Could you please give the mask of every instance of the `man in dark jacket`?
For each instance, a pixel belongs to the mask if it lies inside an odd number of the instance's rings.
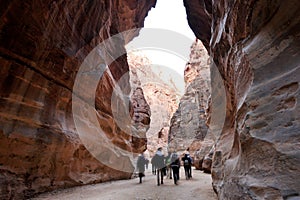
[[[165,166],[165,160],[164,156],[162,152],[162,148],[158,148],[157,152],[156,153],[152,159],[153,164],[156,166],[157,174],[157,185],[163,184],[163,178],[164,176],[163,169]]]
[[[179,176],[180,162],[178,154],[174,152],[174,153],[171,154],[171,166],[173,173],[174,184],[176,184],[176,186],[179,179]]]
[[[183,158],[182,156],[182,159],[185,171],[186,179],[188,179],[192,178],[191,171],[192,160],[191,159],[189,155],[190,154],[185,153],[184,156]]]

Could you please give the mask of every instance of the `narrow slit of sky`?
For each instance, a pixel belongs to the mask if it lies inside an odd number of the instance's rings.
[[[183,0],[157,0],[156,6],[149,11],[148,15],[145,20],[144,25],[145,28],[152,28],[165,29],[173,31],[183,35],[193,41],[195,40],[195,36],[188,25],[185,8],[183,4]],[[166,51],[152,49],[139,51],[142,54],[147,56],[150,60],[153,65],[161,65],[169,68],[177,72],[183,79],[184,68],[186,64],[187,60],[182,59],[181,57]],[[190,52],[190,46],[193,44],[177,44],[186,52]],[[126,46],[132,48],[134,44],[135,39]],[[143,28],[138,37],[139,39],[143,38]]]

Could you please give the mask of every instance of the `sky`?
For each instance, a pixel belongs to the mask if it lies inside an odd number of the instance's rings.
[[[194,33],[193,33],[188,25],[185,8],[183,4],[183,0],[157,0],[157,2],[156,6],[149,11],[148,15],[145,20],[144,25],[145,28],[161,28],[173,30],[180,33],[185,35],[193,40],[195,39]]]
[[[174,74],[174,71],[179,74],[182,78],[182,80],[178,80],[178,75],[176,81],[178,84],[177,88],[182,88],[184,83],[183,77],[184,67],[188,60],[184,58],[188,58],[190,50],[190,47],[195,39],[195,36],[188,25],[185,8],[183,4],[183,0],[157,0],[156,6],[149,11],[148,15],[145,20],[144,25],[144,29],[141,30],[139,36],[127,45],[127,51],[130,52],[128,47],[133,50],[137,46],[141,46],[138,41],[141,40],[149,40],[149,33],[148,28],[162,29],[166,29],[172,31],[170,36],[173,40],[172,43],[176,44],[176,47],[174,46],[164,49],[150,48],[142,50],[142,54],[146,55],[151,61],[155,65],[162,65],[164,70],[163,73],[167,73],[166,70]],[[181,52],[185,52],[185,56],[178,55],[171,50],[179,47]],[[187,42],[180,42],[180,38],[178,38],[178,35],[182,35],[182,37],[188,38]],[[150,40],[154,38],[158,38],[158,41],[160,35],[152,34],[154,36]],[[164,38],[163,38],[158,42],[163,42]]]

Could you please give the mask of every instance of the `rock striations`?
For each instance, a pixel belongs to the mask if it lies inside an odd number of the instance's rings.
[[[0,40],[0,173],[0,199],[20,199],[30,197],[36,193],[78,185],[111,180],[129,178],[134,167],[132,158],[120,152],[140,152],[146,149],[146,131],[149,127],[151,102],[148,98],[143,87],[130,87],[129,69],[124,45],[137,35],[139,31],[131,31],[121,35],[116,43],[109,43],[90,57],[96,66],[90,66],[90,62],[83,62],[96,46],[113,35],[131,29],[141,27],[150,8],[155,5],[156,0],[78,1],[49,0],[37,1],[1,1]],[[202,141],[208,128],[208,135],[217,140],[212,162],[213,187],[218,194],[218,199],[300,199],[300,147],[299,143],[300,117],[299,95],[300,53],[300,1],[258,0],[239,1],[233,0],[210,1],[206,0],[184,0],[190,27],[206,48],[213,60],[210,70],[211,78],[211,106],[206,116],[205,107],[209,95],[201,76],[201,72],[191,62],[186,69],[186,92],[171,122],[170,139],[176,147],[184,149],[196,138]],[[103,60],[122,52],[105,70],[96,88],[92,88],[89,81],[85,79],[88,75],[100,75],[92,71],[107,65]],[[161,89],[151,86],[156,96],[151,96],[159,99],[165,95],[160,93]],[[82,138],[92,142],[94,137],[98,143],[88,146],[84,144]],[[79,73],[82,62],[88,67],[86,71]],[[80,109],[81,115],[74,116],[74,106]],[[104,134],[92,130],[97,130],[95,124],[99,124]],[[106,165],[118,161],[118,167],[114,168]],[[105,143],[111,143],[115,148],[103,148]],[[80,89],[81,93],[72,93],[75,85]],[[166,112],[172,113],[176,108],[169,106]],[[92,115],[97,117],[91,124],[88,119]],[[165,135],[166,129],[159,129],[160,136]],[[96,155],[87,149],[100,149]],[[175,101],[171,93],[167,92],[170,96],[169,102]],[[75,117],[80,124],[79,128],[74,122]],[[101,162],[94,157],[107,158]],[[78,75],[84,79],[76,82]],[[71,101],[75,99],[79,99],[76,105]],[[209,129],[205,124],[208,116]],[[95,95],[95,99],[89,99],[91,94]],[[79,137],[79,132],[84,132],[83,137]],[[127,168],[126,173],[118,168]]]
[[[150,8],[157,2],[153,0],[130,1],[132,0],[108,1],[101,0],[93,1],[82,0],[78,1],[23,1],[1,1],[0,50],[1,75],[0,83],[0,199],[19,199],[32,196],[36,193],[83,184],[128,178],[132,175],[128,172],[124,172],[108,167],[92,156],[82,143],[76,131],[72,113],[72,90],[75,78],[80,65],[92,49],[101,42],[113,35],[129,29],[143,27],[143,22]],[[111,100],[112,92],[117,81],[129,70],[125,53],[109,66],[100,81],[96,92],[95,109],[97,111],[98,121],[105,134],[108,141],[122,149],[131,152],[142,152],[145,148],[145,138],[140,139],[119,128],[112,115]],[[139,33],[136,31],[123,35],[118,44],[106,46],[108,52],[125,51],[124,45]],[[137,130],[140,134],[144,134],[149,125],[150,114],[147,110],[141,120],[135,120],[131,127],[143,130]],[[135,102],[141,102],[142,92],[135,91],[136,97],[132,98],[131,109],[135,116],[140,114]],[[125,82],[120,91],[126,96],[130,95],[129,79],[125,76]],[[119,165],[133,169],[132,163],[129,157],[120,161]],[[90,87],[81,88],[88,93],[93,92]],[[118,158],[118,152],[109,152]],[[86,82],[82,82],[82,86],[87,86]]]
[[[299,84],[300,64],[300,2],[296,0],[286,2],[280,1],[230,1],[226,0],[218,1],[208,1],[204,0],[196,1],[185,0],[189,23],[195,34],[204,44],[213,58],[215,65],[223,80],[226,102],[226,116],[224,124],[220,124],[221,130],[213,159],[212,168],[213,185],[220,199],[298,199],[300,195],[300,156],[300,137],[299,133],[300,127]],[[213,89],[212,94],[219,92]],[[212,82],[216,83],[213,76]]]
[[[171,81],[164,79],[157,70],[157,66],[152,64],[150,60],[144,55],[139,52],[128,53],[128,61],[130,69],[130,78],[131,84],[133,88],[142,88],[144,93],[145,98],[150,107],[151,113],[151,121],[149,130],[147,132],[147,149],[151,157],[154,155],[158,147],[167,147],[168,139],[168,133],[170,124],[170,120],[173,114],[177,109],[179,100],[181,96],[179,90],[173,85]],[[167,153],[167,149],[164,149],[164,152]]]
[[[200,40],[196,40],[191,47],[190,59],[185,68],[184,75],[185,83],[186,85],[185,92],[180,101],[178,108],[172,117],[169,132],[169,149],[175,149],[179,152],[184,152],[188,147],[190,150],[190,154],[193,156],[196,150],[200,150],[202,147],[201,155],[197,154],[199,158],[208,153],[213,143],[213,138],[208,135],[207,117],[208,117],[206,111],[208,107],[208,102],[210,94],[210,72],[209,57],[207,52]],[[196,161],[198,163],[198,157]],[[207,139],[204,143],[205,138]]]

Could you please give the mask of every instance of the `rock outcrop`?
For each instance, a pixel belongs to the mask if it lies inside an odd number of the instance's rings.
[[[141,87],[143,90],[145,98],[150,107],[151,113],[151,118],[150,127],[146,134],[147,136],[147,152],[151,158],[154,155],[158,147],[163,147],[165,153],[167,153],[168,139],[168,134],[170,123],[171,117],[178,107],[178,103],[181,96],[179,91],[173,86],[171,82],[160,77],[160,73],[155,72],[156,66],[152,65],[151,61],[144,55],[139,52],[133,52],[128,54],[128,61],[130,69],[130,77],[131,84],[133,88],[137,87]]]
[[[210,137],[204,142],[208,132],[208,127],[206,123],[207,119],[207,115],[206,111],[208,106],[208,101],[210,94],[210,72],[209,57],[206,50],[200,40],[196,40],[191,47],[190,59],[185,68],[184,77],[186,85],[185,93],[181,99],[178,108],[172,117],[169,132],[169,149],[175,149],[179,152],[182,152],[189,148],[190,153],[193,157],[196,151],[202,148],[201,155],[199,155],[195,161],[196,163],[200,162],[198,158],[203,158],[209,151],[214,142],[212,137]]]
[[[150,120],[151,112],[150,107],[145,98],[143,90],[140,86],[136,88],[132,88],[133,92],[131,96],[132,108],[132,118],[131,116],[132,121],[131,124],[133,124],[131,132],[132,136],[133,152],[144,152],[147,148],[147,137],[146,133],[150,127],[150,123],[151,119]]]
[[[151,7],[155,5],[156,0],[128,1],[124,0],[116,1],[60,1],[23,1],[1,1],[0,50],[1,75],[0,82],[0,172],[0,199],[18,199],[31,196],[37,193],[77,185],[132,177],[130,172],[121,171],[107,166],[95,158],[85,147],[79,137],[73,120],[72,109],[72,90],[79,67],[91,50],[106,39],[113,35],[130,29],[142,27],[144,19]],[[109,66],[100,81],[96,93],[95,107],[92,112],[97,111],[98,122],[103,130],[108,141],[119,148],[129,152],[135,151],[140,152],[145,148],[145,140],[140,141],[125,131],[120,129],[114,119],[111,106],[111,96],[116,83],[129,70],[125,53]],[[117,44],[106,46],[108,52],[125,51],[124,45],[139,33],[135,31],[124,35]],[[129,76],[124,78],[126,84],[120,87],[121,94],[126,96],[130,95]],[[132,162],[129,157],[117,160],[120,166],[125,166],[133,170]],[[109,153],[114,156],[110,162],[116,161],[115,157],[119,158],[118,152],[103,148],[103,154]],[[134,121],[139,124],[145,123],[143,129],[144,133],[150,116],[144,116],[142,121]],[[88,94],[93,91],[88,87],[86,82],[82,82],[83,89]],[[85,102],[83,95],[75,94]],[[133,108],[133,114],[137,114],[136,108]],[[84,118],[78,118],[86,123]]]
[[[300,126],[299,106],[300,42],[300,14],[300,2],[295,0],[287,2],[279,1],[230,1],[226,0],[220,1],[195,1],[185,0],[189,23],[195,34],[204,44],[213,58],[217,70],[211,73],[220,73],[224,84],[226,103],[226,116],[224,124],[219,124],[222,128],[217,143],[212,165],[213,186],[220,199],[295,199],[300,197],[300,156],[299,134]],[[218,94],[218,88],[212,85],[212,94]],[[212,76],[212,82],[215,83],[216,76]]]

